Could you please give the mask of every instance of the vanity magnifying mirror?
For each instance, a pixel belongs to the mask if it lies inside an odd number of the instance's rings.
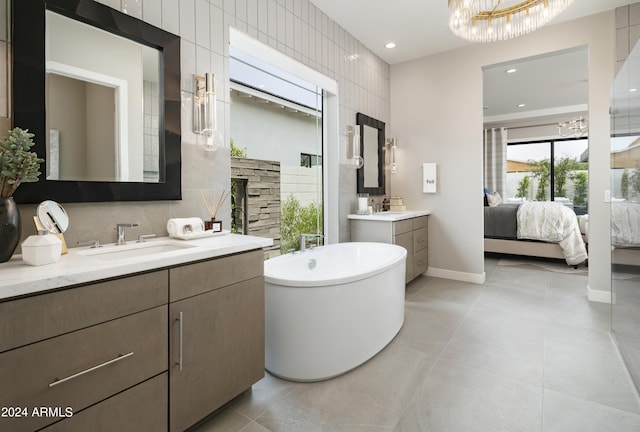
[[[41,227],[51,234],[62,234],[67,230],[69,223],[68,215],[62,206],[56,202],[51,200],[46,200],[39,204],[36,210],[36,217]]]
[[[364,165],[361,169],[357,170],[357,193],[368,193],[371,195],[385,195],[385,189],[384,167],[385,159],[384,153],[385,135],[385,123],[381,121],[367,116],[361,113],[357,113],[356,122],[360,129],[361,145],[361,155],[364,161]]]
[[[180,37],[92,0],[13,0],[13,86],[14,124],[35,134],[34,149],[46,162],[39,182],[25,185],[14,195],[18,203],[36,202],[49,198],[61,202],[164,200],[181,198],[180,117]]]

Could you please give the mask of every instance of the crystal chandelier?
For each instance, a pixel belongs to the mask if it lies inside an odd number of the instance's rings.
[[[462,38],[474,42],[491,42],[509,39],[529,33],[546,24],[570,6],[573,0],[447,0],[450,12],[449,27],[453,33]]]
[[[566,122],[558,123],[558,134],[562,137],[566,137],[573,136],[577,138],[583,136],[588,133],[587,119],[586,119],[581,116],[576,119]]]

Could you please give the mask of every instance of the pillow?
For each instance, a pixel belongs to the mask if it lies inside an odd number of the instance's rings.
[[[490,192],[490,190],[484,186],[483,191],[484,206],[489,206],[489,204],[487,198],[487,194],[491,193]]]
[[[487,200],[490,207],[495,207],[501,204],[502,203],[502,199],[498,192],[494,192],[494,193],[486,195]]]

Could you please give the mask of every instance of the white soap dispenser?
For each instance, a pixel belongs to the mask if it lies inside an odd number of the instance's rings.
[[[38,235],[30,235],[22,244],[22,258],[25,263],[31,265],[36,266],[54,263],[60,259],[62,248],[62,241],[55,235],[49,234],[47,230],[38,230]]]

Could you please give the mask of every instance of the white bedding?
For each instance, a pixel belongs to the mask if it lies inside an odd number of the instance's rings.
[[[611,225],[612,245],[622,247],[640,247],[640,204],[627,202],[612,202]]]
[[[586,249],[575,214],[572,210],[560,203],[554,202],[526,202],[519,206],[517,214],[517,235],[518,239],[536,240],[554,243],[558,243],[562,250],[566,261],[570,265],[578,265],[587,259]]]

